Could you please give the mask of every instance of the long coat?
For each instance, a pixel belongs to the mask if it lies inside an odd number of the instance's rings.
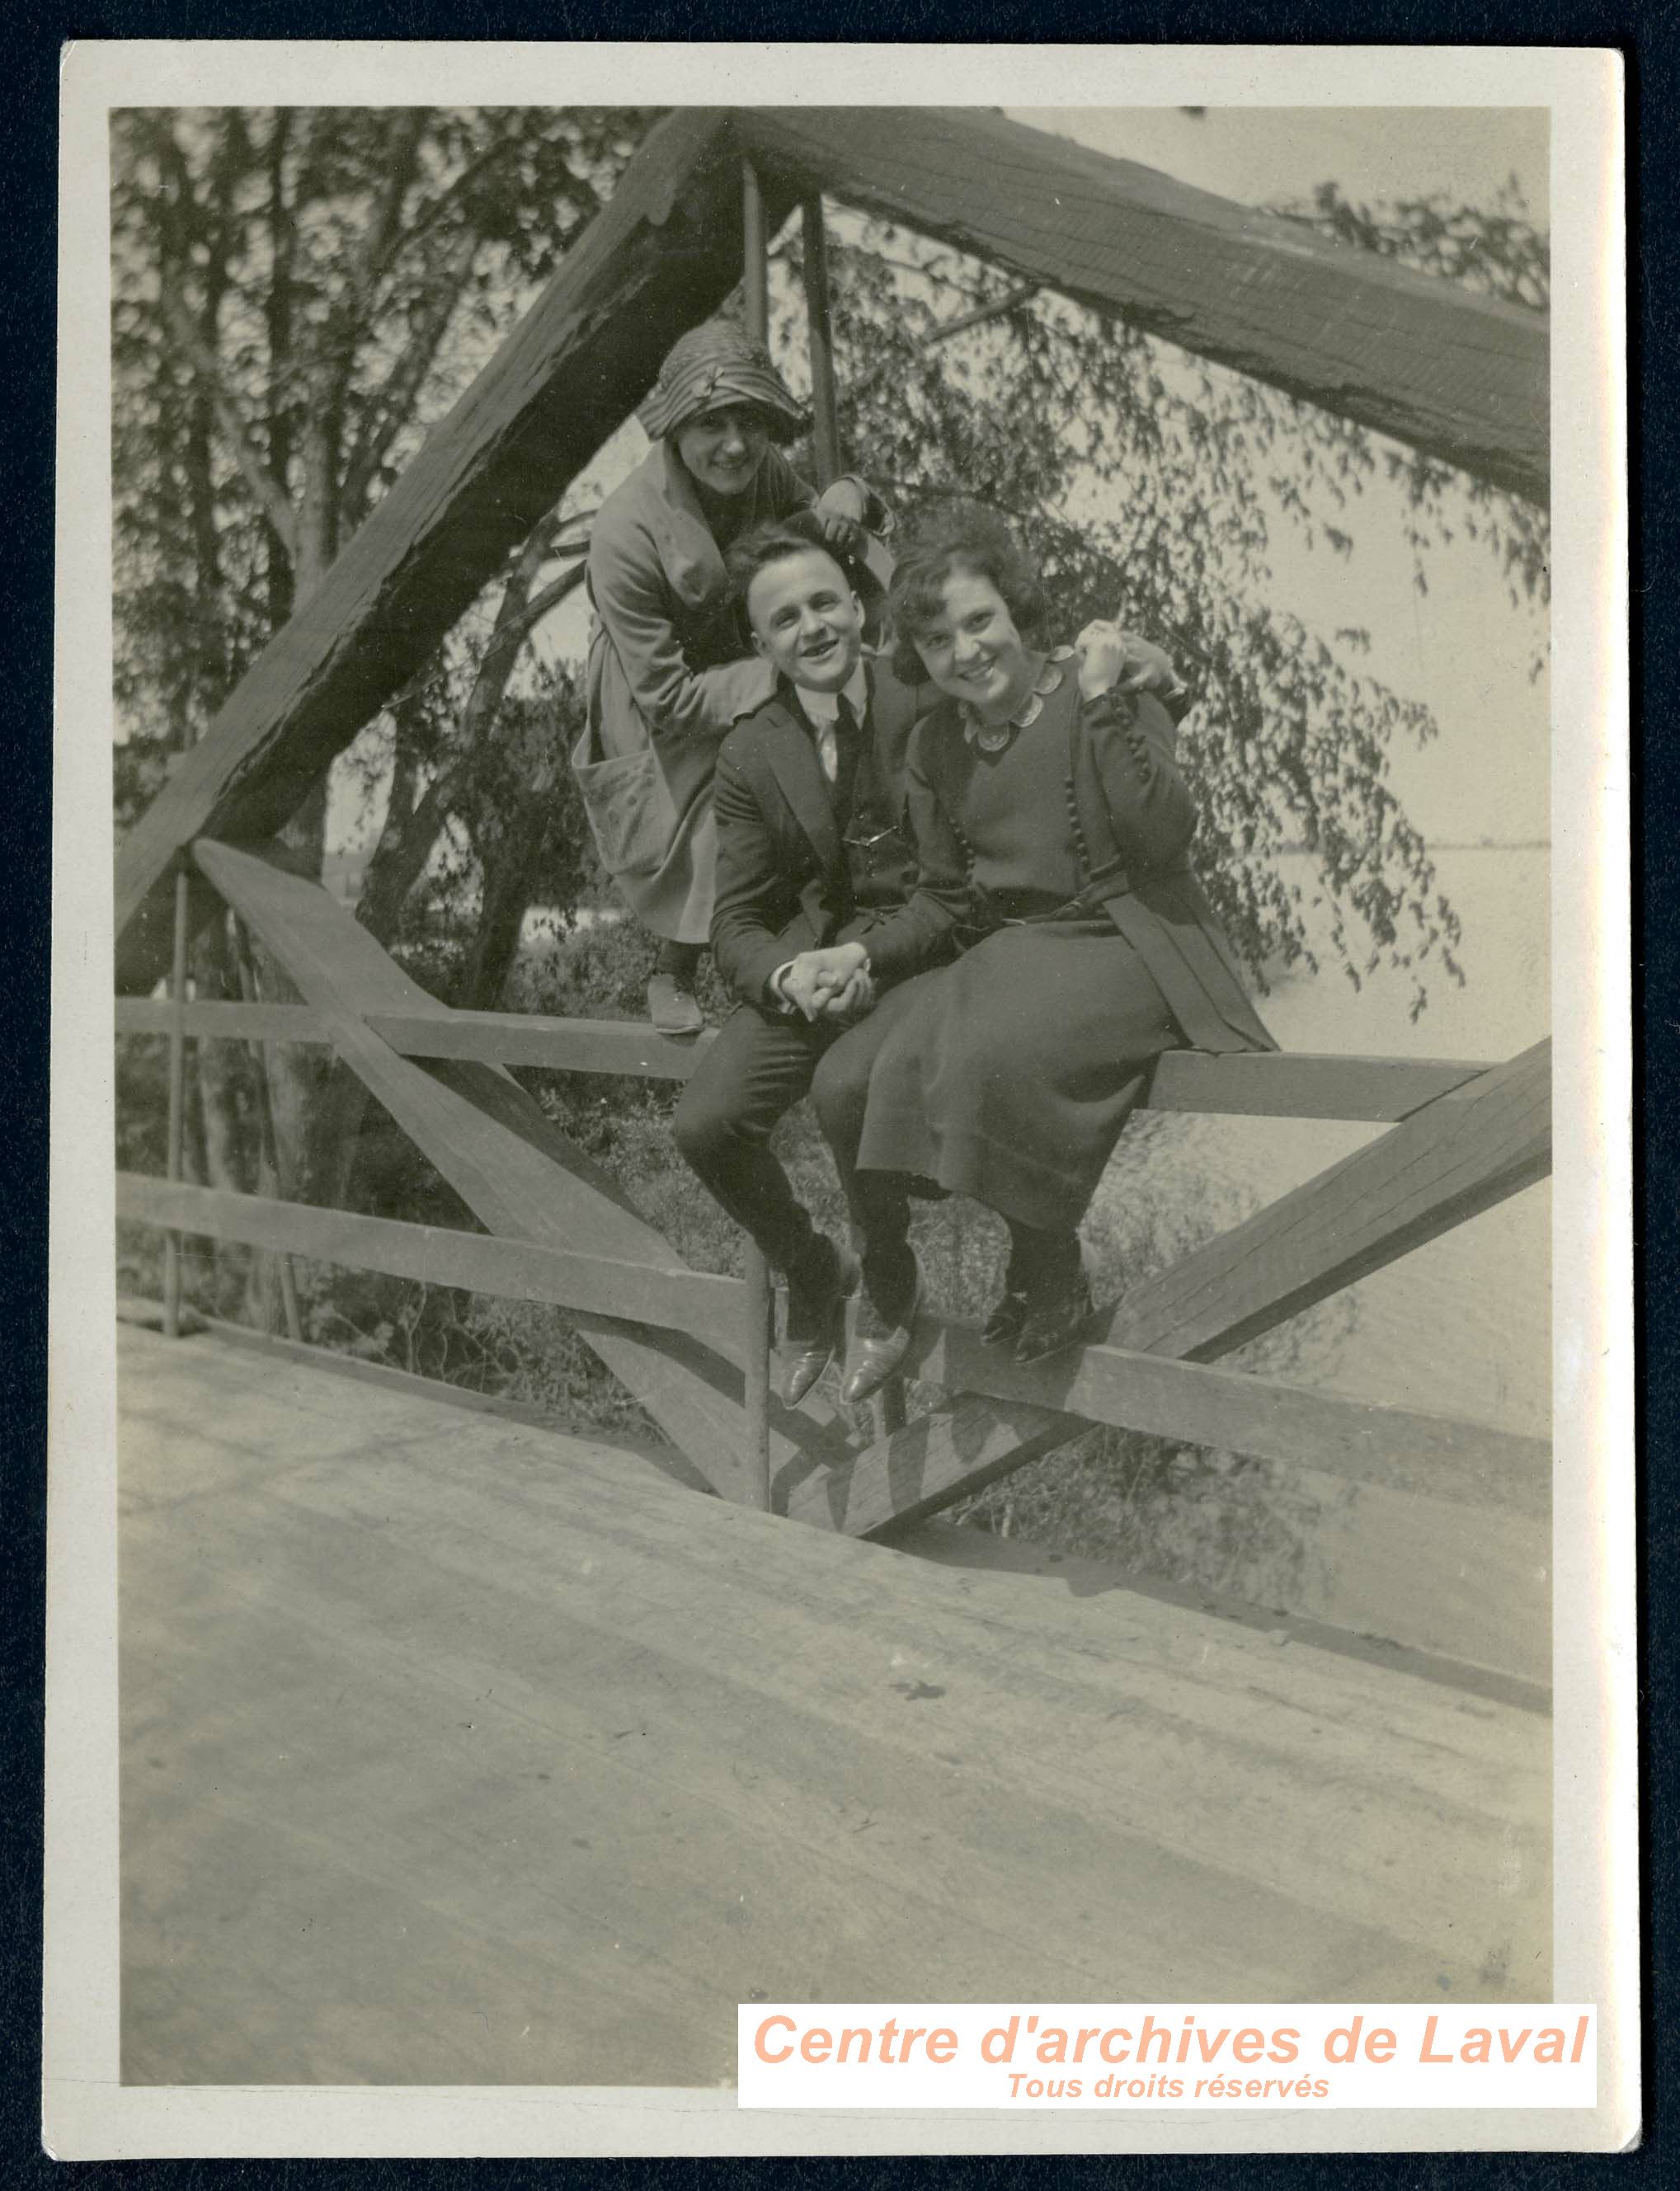
[[[775,676],[765,662],[745,652],[738,623],[729,606],[726,566],[690,475],[668,441],[660,441],[602,505],[592,528],[586,583],[595,616],[587,660],[587,726],[572,760],[603,862],[630,908],[657,936],[693,943],[705,941],[713,905],[715,834],[710,788],[718,747],[734,722],[770,697]],[[743,501],[740,529],[787,515],[814,501],[814,492],[772,447]]]
[[[770,975],[799,952],[856,938],[867,942],[875,981],[884,986],[942,956],[952,925],[944,906],[930,898],[908,909],[916,872],[908,836],[902,829],[906,754],[912,728],[931,693],[906,687],[880,659],[868,663],[869,696],[851,818],[842,832],[811,731],[793,690],[784,685],[726,737],[716,763],[717,894],[710,939],[719,971],[744,1002],[766,1007]]]

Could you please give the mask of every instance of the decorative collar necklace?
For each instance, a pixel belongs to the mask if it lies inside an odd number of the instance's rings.
[[[966,702],[960,702],[965,738],[986,754],[1001,752],[1011,742],[1017,731],[1030,726],[1041,713],[1045,698],[1056,691],[1065,680],[1065,663],[1072,658],[1075,650],[1064,645],[1051,651],[1028,696],[1005,721],[996,724],[985,724]]]

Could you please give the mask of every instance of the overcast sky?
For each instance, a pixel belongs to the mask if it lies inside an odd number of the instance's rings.
[[[1536,225],[1548,226],[1547,110],[1538,108],[1495,110],[1455,108],[1362,109],[1357,108],[1208,108],[1197,116],[1182,110],[1007,109],[1016,120],[1158,169],[1242,203],[1262,205],[1307,196],[1318,182],[1334,179],[1352,197],[1370,200],[1447,193],[1466,203],[1486,206],[1514,174]]]

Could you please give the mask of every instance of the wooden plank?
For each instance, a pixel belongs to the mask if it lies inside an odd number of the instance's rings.
[[[1147,1101],[1149,1107],[1171,1112],[1335,1118],[1356,1122],[1393,1122],[1492,1069],[1486,1061],[1302,1053],[1210,1054],[1182,1050],[1160,1058]],[[373,1016],[367,1022],[395,1048],[409,1056],[493,1060],[505,1065],[677,1079],[688,1078],[715,1036],[709,1029],[695,1038],[662,1036],[644,1023],[491,1011]]]
[[[802,197],[817,189],[1053,287],[1176,343],[1543,504],[1549,495],[1549,323],[1546,316],[1491,299],[1125,162],[978,110],[871,108],[753,109],[739,117],[740,135],[756,161]]]
[[[1548,1731],[1543,1719],[1140,1596],[1113,1575],[1073,1593],[1059,1580],[898,1559],[671,1492],[582,1443],[561,1467],[551,1439],[220,1349],[126,1335],[123,1353],[124,2075],[145,2081],[719,2082],[733,2063],[735,2004],[760,1989],[773,1999],[1523,1999],[1549,1982]]]
[[[1179,1050],[1164,1054],[1158,1062],[1147,1101],[1148,1108],[1166,1112],[1320,1118],[1361,1122],[1397,1123],[1427,1103],[1451,1094],[1492,1068],[1494,1061],[1427,1060],[1294,1052],[1215,1054]]]
[[[1478,1509],[1495,1508],[1545,1520],[1551,1511],[1552,1449],[1548,1442],[1484,1424],[1112,1345],[1095,1345],[1026,1369],[982,1342],[977,1328],[920,1319],[906,1365],[906,1373],[945,1390],[1041,1406],[1062,1415],[1261,1459]]]
[[[505,1299],[539,1300],[571,1310],[579,1330],[607,1329],[624,1323],[688,1332],[732,1359],[741,1359],[743,1286],[737,1279],[464,1232],[455,1228],[410,1223],[118,1172],[117,1186],[117,1215],[189,1232]]]
[[[653,1265],[669,1265],[675,1251],[635,1213],[612,1175],[579,1152],[508,1075],[486,1065],[451,1063],[424,1067],[399,1056],[364,1024],[365,1012],[441,1010],[325,891],[248,852],[206,841],[194,852],[208,879],[263,937],[307,1002],[323,1013],[339,1053],[493,1234]],[[582,1335],[713,1485],[729,1497],[743,1495],[746,1429],[742,1371],[714,1352],[686,1336],[595,1329]],[[777,1465],[797,1451],[824,1454],[835,1449],[827,1428],[807,1416],[777,1408],[772,1415],[772,1454]]]
[[[214,1000],[189,1000],[184,1014],[185,1034],[196,1039],[273,1040],[327,1044],[330,1039],[323,1016],[305,1005]],[[168,1034],[172,1010],[166,999],[119,997],[115,999],[116,1031],[118,1034],[162,1036]]]
[[[789,1468],[778,1485],[774,1509],[814,1525],[868,1537],[925,1518],[1102,1423],[1263,1459],[1476,1510],[1497,1509],[1544,1521],[1550,1516],[1552,1453],[1547,1443],[1491,1426],[1105,1345],[1091,1346],[1051,1362],[1024,1369],[982,1343],[977,1329],[920,1318],[906,1372],[960,1397],[954,1406],[937,1407],[854,1457],[823,1469]]]
[[[175,853],[199,835],[255,840],[276,832],[329,761],[428,657],[441,639],[652,383],[663,354],[679,333],[714,309],[739,276],[739,168],[720,111],[680,110],[658,126],[530,312],[413,458],[320,583],[244,675],[211,726],[126,838],[118,853],[115,904],[120,986],[146,988],[168,963],[151,912],[157,886]]]
[[[373,1015],[367,1023],[394,1048],[407,1056],[479,1061],[573,1072],[634,1075],[669,1079],[686,1079],[716,1036],[709,1029],[693,1038],[662,1035],[645,1022],[587,1020],[508,1012],[436,1010],[427,1015]]]
[[[1121,1301],[1104,1336],[1119,1345],[1193,1360],[1210,1361],[1546,1176],[1551,1164],[1551,1044],[1546,1040],[1481,1078],[1470,1089],[1432,1105],[1134,1289]]]
[[[1451,1095],[1492,1068],[1488,1061],[1291,1052],[1213,1054],[1180,1050],[1160,1058],[1147,1099],[1148,1108],[1184,1113],[1313,1118],[1363,1123],[1398,1122],[1430,1101]],[[515,1067],[679,1080],[690,1077],[716,1036],[709,1027],[694,1038],[662,1035],[643,1021],[605,1021],[506,1011],[446,1010],[434,1004],[429,1011],[369,1015],[366,1023],[396,1050],[412,1057],[466,1060]],[[186,1033],[200,1039],[270,1039],[326,1043],[324,1020],[305,1006],[194,1000],[186,1006]],[[117,998],[116,1028],[119,1033],[168,1035],[172,1016],[167,999]]]
[[[1136,1289],[1122,1300],[1098,1342],[1176,1360],[1211,1361],[1543,1176],[1550,1165],[1550,1044],[1544,1043],[1433,1105]],[[948,1414],[939,1410],[840,1465],[830,1480],[794,1486],[784,1511],[817,1525],[873,1534],[902,1517],[922,1519],[1079,1433],[1080,1417],[1011,1401],[999,1413],[999,1429],[988,1431],[985,1401],[970,1397]],[[1463,1460],[1509,1488],[1528,1465],[1503,1443]],[[1449,1472],[1452,1457],[1430,1435],[1420,1460],[1404,1447],[1392,1458],[1397,1471],[1435,1465]],[[1047,1367],[1062,1397],[1083,1373],[1086,1348]],[[1091,1397],[1101,1402],[1113,1371],[1100,1360],[1092,1365]],[[1381,1460],[1375,1436],[1362,1451],[1368,1469]],[[1361,1460],[1358,1443],[1341,1448],[1345,1465]]]

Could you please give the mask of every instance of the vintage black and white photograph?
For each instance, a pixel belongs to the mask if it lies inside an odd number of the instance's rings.
[[[1556,1521],[1616,1503],[1554,1439],[1554,1390],[1580,1420],[1553,1290],[1553,1039],[1580,1048],[1579,967],[1553,964],[1557,829],[1590,817],[1554,794],[1553,103],[1480,72],[1436,97],[1125,99],[1113,70],[1009,104],[1007,61],[972,101],[897,103],[889,48],[868,100],[823,105],[818,77],[699,105],[625,67],[606,102],[565,103],[563,68],[503,72],[510,96],[425,103],[319,50],[314,76],[245,63],[237,98],[180,71],[101,94],[106,503],[105,753],[77,731],[115,834],[100,1111],[75,1163],[106,1194],[105,1268],[66,1318],[112,1323],[115,2025],[121,2088],[578,2087],[734,2103],[737,2005],[754,2002],[1534,2002],[1595,1997],[1555,1933]]]

